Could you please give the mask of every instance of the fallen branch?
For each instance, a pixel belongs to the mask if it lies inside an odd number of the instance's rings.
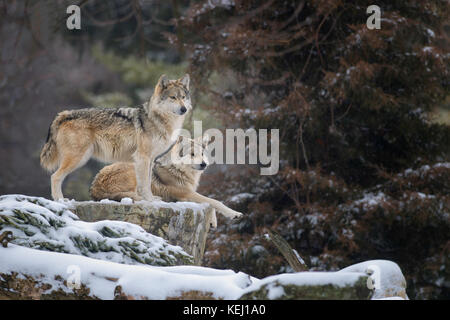
[[[278,249],[294,271],[297,272],[309,271],[308,267],[304,261],[300,256],[296,250],[291,247],[283,237],[277,233],[268,229],[267,228],[267,233],[268,237]]]

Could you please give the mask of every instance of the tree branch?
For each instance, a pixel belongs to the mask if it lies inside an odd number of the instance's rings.
[[[308,267],[301,257],[299,255],[296,250],[295,250],[277,233],[268,229],[267,231],[269,238],[281,253],[295,272],[300,272],[309,271]]]

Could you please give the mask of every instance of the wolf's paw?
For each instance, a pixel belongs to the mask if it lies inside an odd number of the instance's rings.
[[[243,217],[243,214],[239,212],[235,212],[231,217],[231,219],[239,219]]]
[[[143,200],[151,202],[156,201],[162,201],[162,198],[158,196],[152,195],[151,196],[149,195],[143,198],[145,199]]]
[[[216,219],[215,215],[210,223],[210,227],[214,229],[218,228],[217,227],[217,217]]]
[[[217,221],[216,210],[213,208],[211,212],[211,215],[208,220],[209,220],[209,224],[210,228],[215,229],[217,228]]]
[[[217,228],[217,221],[213,221],[215,222],[210,222],[210,228],[215,229]]]
[[[121,198],[121,202],[125,201],[126,202],[130,202],[130,199],[132,203],[142,201],[144,200],[144,198],[136,193],[129,193],[124,195],[126,196]]]

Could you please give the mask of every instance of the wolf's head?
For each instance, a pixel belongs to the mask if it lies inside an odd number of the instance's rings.
[[[160,110],[178,115],[183,115],[192,109],[189,87],[190,78],[188,74],[177,80],[169,80],[165,74],[161,76],[155,88],[153,97],[152,98],[153,107],[154,107]]]
[[[185,170],[197,170],[202,171],[206,169],[208,164],[208,160],[205,151],[209,138],[208,136],[200,137],[195,139],[191,139],[183,136],[179,136],[175,143],[169,152],[160,159],[159,163],[164,166],[168,166],[172,165],[183,168]]]

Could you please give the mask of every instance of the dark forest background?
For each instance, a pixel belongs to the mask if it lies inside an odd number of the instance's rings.
[[[39,155],[52,119],[59,111],[90,106],[136,106],[148,99],[159,76],[164,73],[174,78],[190,72],[195,109],[185,126],[190,128],[194,119],[203,121],[203,128],[280,128],[280,172],[273,176],[260,176],[255,166],[235,165],[214,165],[204,174],[199,191],[216,198],[245,213],[243,220],[231,222],[220,217],[218,229],[210,233],[206,249],[206,266],[239,270],[257,277],[292,271],[284,259],[264,236],[268,228],[277,231],[298,251],[312,270],[334,270],[368,259],[389,259],[399,264],[407,280],[407,293],[411,299],[450,299],[450,116],[449,67],[450,5],[448,1],[377,0],[375,4],[381,7],[381,29],[369,30],[366,25],[368,1],[321,0],[275,1],[210,0],[206,1],[101,0],[11,1],[0,1],[0,194],[14,193],[50,197],[49,176],[39,165]],[[89,183],[103,164],[91,161],[67,178],[63,190],[66,197],[87,201]],[[81,30],[68,30],[66,9],[71,3],[81,6]]]

